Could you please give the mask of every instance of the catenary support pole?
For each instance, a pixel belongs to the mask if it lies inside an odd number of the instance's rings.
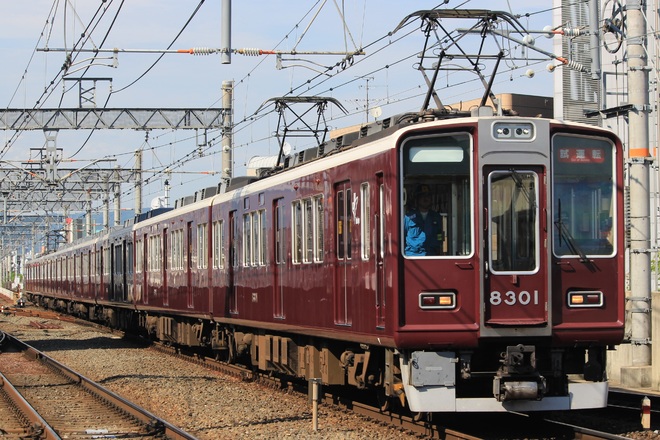
[[[650,168],[651,156],[649,146],[649,78],[647,62],[646,39],[645,0],[628,0],[627,5],[627,32],[626,36],[628,72],[628,100],[634,107],[629,113],[629,129],[628,152],[630,186],[630,289],[629,306],[632,318],[632,368],[626,376],[635,378],[636,386],[650,386],[650,371],[651,359],[651,322],[650,223]]]
[[[226,186],[233,175],[233,138],[232,134],[233,128],[233,91],[234,81],[227,80],[222,82],[222,107],[224,111],[222,146],[222,180]]]

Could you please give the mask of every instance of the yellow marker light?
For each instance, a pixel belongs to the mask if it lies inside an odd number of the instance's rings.
[[[571,304],[575,305],[578,304],[583,304],[584,302],[584,296],[582,295],[572,295],[571,298]]]
[[[453,299],[455,298],[448,296],[440,296],[439,299],[439,303],[440,305],[449,306],[453,305]]]
[[[426,310],[449,309],[456,309],[456,294],[453,292],[424,292],[419,294],[419,307]]]
[[[568,291],[568,306],[572,308],[598,308],[604,306],[603,293],[599,291],[590,291],[574,292]]]

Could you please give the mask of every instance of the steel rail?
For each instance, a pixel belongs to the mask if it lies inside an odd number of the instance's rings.
[[[67,367],[59,362],[16,338],[9,334],[4,333],[6,338],[11,344],[16,346],[27,355],[41,362],[48,367],[57,371],[69,379],[75,382],[84,389],[118,408],[146,425],[158,427],[166,438],[173,440],[197,440],[196,437],[160,418],[150,412],[123,398],[93,381]]]

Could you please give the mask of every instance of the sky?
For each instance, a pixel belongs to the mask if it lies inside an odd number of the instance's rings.
[[[339,100],[348,112],[347,116],[331,105],[326,114],[331,129],[358,124],[398,113],[420,110],[426,89],[424,78],[415,68],[424,41],[419,20],[390,35],[404,17],[416,11],[435,8],[486,9],[503,11],[520,16],[519,21],[527,30],[540,30],[552,24],[551,0],[514,1],[510,0],[449,0],[445,6],[442,1],[358,0],[345,1],[260,0],[232,2],[232,49],[249,48],[287,52],[336,52],[364,48],[365,55],[356,57],[342,70],[342,55],[283,55],[280,69],[274,56],[232,55],[232,64],[222,64],[220,55],[197,56],[182,54],[121,53],[115,61],[102,54],[90,65],[91,53],[77,53],[67,77],[112,78],[97,83],[95,102],[98,107],[121,108],[221,108],[222,81],[234,80],[234,175],[243,175],[251,157],[277,155],[277,115],[270,107],[256,115],[261,104],[273,97],[307,95],[327,96]],[[130,0],[29,0],[25,2],[3,2],[0,6],[0,51],[5,61],[0,72],[0,102],[6,108],[69,108],[78,106],[78,89],[61,80],[66,53],[58,50],[79,47],[84,32],[85,49],[158,50],[221,46],[221,0]],[[102,130],[96,131],[59,131],[56,142],[65,158],[83,162],[105,158],[114,166],[132,168],[135,150],[143,150],[144,177],[148,179],[143,192],[143,206],[148,207],[152,198],[163,196],[165,179],[172,185],[171,201],[218,183],[221,171],[220,132],[206,133],[211,144],[201,148],[203,154],[191,155],[204,140],[193,131],[162,131]],[[493,86],[494,93],[526,93],[552,97],[552,74],[545,69],[550,59],[501,39],[494,42],[489,54],[500,49],[520,59],[504,58]],[[437,91],[444,105],[480,97],[484,89],[475,75],[464,70],[439,75]],[[30,149],[45,147],[44,133],[4,131],[4,144],[10,143],[0,160],[16,164],[30,159]],[[130,184],[123,189],[122,206],[131,209],[135,204]],[[293,153],[314,145],[310,139],[292,139]],[[535,46],[551,52],[551,40],[534,33]],[[467,26],[467,22],[445,19],[440,23],[448,30]],[[337,11],[342,7],[346,20],[347,33]],[[466,47],[478,47],[464,39]]]

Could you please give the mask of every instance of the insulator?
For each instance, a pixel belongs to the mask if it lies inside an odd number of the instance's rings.
[[[572,60],[568,60],[565,64],[569,68],[580,72],[587,73],[588,71],[583,65],[577,62]]]
[[[257,56],[261,55],[261,50],[256,48],[243,48],[238,50],[238,53],[242,54],[246,56]]]
[[[195,55],[208,55],[212,54],[216,52],[216,49],[214,49],[206,47],[194,47],[196,48],[192,48],[192,54]]]
[[[579,28],[562,28],[563,35],[569,37],[577,37],[585,34],[583,30]]]

